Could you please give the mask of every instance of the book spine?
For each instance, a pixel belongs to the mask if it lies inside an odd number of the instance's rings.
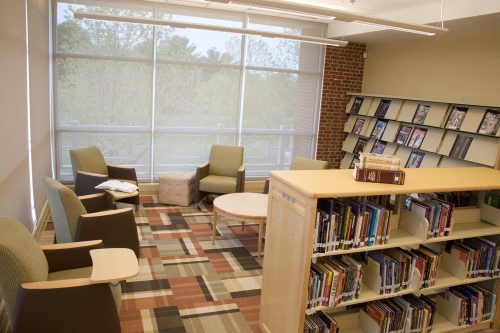
[[[398,171],[380,170],[375,169],[371,169],[355,168],[355,181],[371,182],[393,184],[402,185],[404,184],[405,174],[402,170]]]
[[[385,164],[366,162],[362,167],[362,168],[371,169],[385,170],[394,171],[399,171],[400,169],[399,163],[398,165],[389,164]]]
[[[389,157],[373,156],[360,155],[360,164],[363,168],[364,167],[368,164],[378,164],[391,165],[395,165],[399,166],[400,164],[400,159],[396,157],[392,158],[393,157]]]

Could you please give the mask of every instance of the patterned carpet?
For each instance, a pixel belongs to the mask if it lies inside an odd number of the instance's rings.
[[[262,260],[256,260],[258,227],[246,224],[243,231],[240,222],[222,219],[217,228],[217,240],[214,246],[211,241],[211,207],[203,207],[201,212],[192,207],[182,207],[159,204],[156,196],[143,196],[136,217],[140,241],[139,275],[122,284],[122,301],[120,315],[122,326],[122,332],[154,332],[177,333],[187,332],[210,333],[260,332],[258,324],[262,270]],[[52,224],[48,224],[40,242],[47,243],[53,240]]]

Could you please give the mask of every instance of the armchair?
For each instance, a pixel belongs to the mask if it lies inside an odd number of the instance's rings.
[[[208,193],[225,194],[239,192],[244,192],[245,169],[243,162],[244,148],[236,146],[227,146],[214,144],[211,148],[209,162],[202,165],[197,168],[195,180],[195,205],[199,209],[199,203],[205,198]]]
[[[75,182],[75,193],[78,195],[84,195],[102,192],[101,190],[95,189],[95,186],[110,179],[114,179],[131,183],[138,185],[136,173],[134,168],[123,167],[108,165],[105,160],[100,150],[94,146],[83,148],[70,150],[70,155]],[[137,206],[139,203],[139,195],[117,199],[117,201],[133,204]]]
[[[133,212],[131,208],[127,208],[114,210],[103,210],[110,208],[108,199],[104,193],[100,193],[86,196],[77,197],[75,193],[65,186],[56,180],[46,176],[43,181],[54,225],[57,243],[62,243],[101,239],[106,247],[125,247],[131,249],[139,257],[139,244],[138,235]]]
[[[326,161],[311,159],[300,156],[299,156],[295,158],[292,162],[289,170],[318,170],[327,169],[328,165],[328,162]],[[264,187],[264,191],[263,193],[267,194],[269,190],[269,181],[267,178]]]
[[[120,284],[111,284],[107,283],[126,279],[138,273],[137,260],[129,249],[102,249],[103,244],[100,240],[77,243],[40,246],[25,227],[10,218],[0,218],[0,293],[4,298],[8,317],[10,320],[12,331],[17,333],[36,332],[120,332],[120,324],[118,314],[121,295]],[[125,257],[118,266],[113,265],[114,270],[107,279],[95,279],[97,267],[107,264],[103,262],[93,264],[95,255],[100,254],[100,261],[110,250],[120,250],[120,256]],[[107,261],[114,260],[113,256],[107,256]],[[94,251],[106,251],[100,253]]]

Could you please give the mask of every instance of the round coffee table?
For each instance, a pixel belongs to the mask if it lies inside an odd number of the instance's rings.
[[[212,222],[213,224],[212,243],[215,244],[216,232],[216,228],[219,217],[221,215],[227,218],[242,221],[244,227],[244,222],[255,223],[259,223],[258,246],[258,258],[261,258],[262,244],[262,240],[263,226],[267,218],[267,208],[268,198],[267,194],[244,192],[242,193],[234,193],[222,195],[216,198],[213,202],[213,207],[214,205]]]

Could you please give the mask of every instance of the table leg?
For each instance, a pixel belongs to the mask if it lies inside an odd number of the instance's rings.
[[[212,234],[212,245],[215,245],[216,231],[217,222],[218,218],[217,210],[214,208],[213,212],[212,221],[212,229],[213,227]]]
[[[259,223],[258,240],[258,259],[262,258],[261,257],[262,247],[262,242],[263,230],[264,220],[260,220]]]
[[[246,222],[242,221],[242,228],[241,226],[242,229],[240,230],[244,231],[245,223]]]

